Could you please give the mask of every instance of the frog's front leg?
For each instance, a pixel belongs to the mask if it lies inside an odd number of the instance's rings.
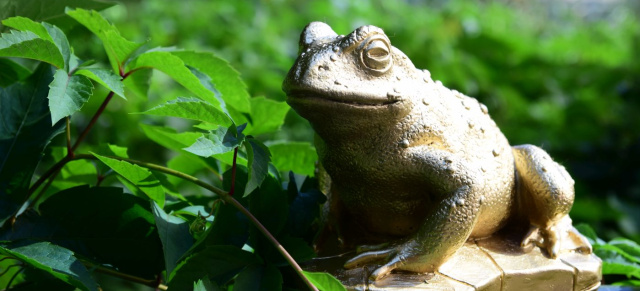
[[[522,246],[527,247],[533,242],[546,250],[551,258],[557,258],[560,248],[560,240],[562,232],[568,230],[557,224],[568,214],[574,201],[574,182],[563,166],[553,161],[545,151],[538,147],[531,145],[521,145],[512,147],[514,153],[515,163],[518,174],[518,192],[520,203],[520,209],[529,220],[531,224],[529,232],[522,241]],[[585,242],[579,249],[586,252],[591,252],[589,244]]]
[[[393,270],[401,270],[415,272],[430,272],[434,271],[462,246],[470,235],[478,218],[483,197],[483,182],[479,171],[471,169],[460,159],[458,164],[450,153],[429,155],[426,161],[429,165],[425,168],[428,176],[441,183],[439,191],[444,191],[441,197],[436,203],[417,232],[399,243],[385,246],[377,250],[371,250],[360,254],[345,263],[345,268],[353,268],[359,265],[383,261],[383,265],[373,272],[370,278],[376,280],[385,276]]]

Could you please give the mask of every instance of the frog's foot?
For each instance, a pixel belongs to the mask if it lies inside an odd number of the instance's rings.
[[[347,269],[351,269],[364,265],[379,262],[383,262],[383,265],[378,268],[370,275],[370,279],[374,281],[379,279],[387,275],[395,269],[419,272],[423,271],[415,261],[417,250],[417,244],[409,240],[408,242],[400,244],[392,244],[386,243],[378,245],[369,245],[357,247],[359,255],[347,261],[344,266]]]
[[[556,259],[560,251],[560,238],[561,236],[556,226],[551,226],[546,228],[531,226],[530,230],[524,238],[521,243],[521,247],[525,249],[530,249],[531,245],[534,244],[539,247],[546,250],[548,254],[552,259]]]

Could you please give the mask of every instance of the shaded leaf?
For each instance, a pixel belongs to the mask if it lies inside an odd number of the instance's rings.
[[[6,87],[18,81],[23,80],[28,77],[31,73],[29,70],[15,62],[7,58],[0,58],[0,87]]]
[[[332,291],[346,291],[345,287],[334,277],[328,273],[320,272],[308,272],[303,270],[305,277],[315,286],[320,290],[325,291],[331,290]]]
[[[218,286],[214,283],[213,283],[206,277],[194,283],[193,291],[222,291],[223,289]]]
[[[158,229],[158,233],[162,242],[163,246],[166,270],[167,274],[171,274],[173,270],[182,256],[193,244],[193,239],[189,231],[189,224],[181,218],[165,213],[163,209],[159,207],[157,203],[152,202],[152,208],[155,219],[156,225]]]
[[[267,175],[269,171],[270,153],[268,148],[261,142],[251,137],[248,137],[244,144],[247,153],[248,167],[249,169],[247,186],[243,195],[245,197],[251,193],[255,189],[260,186]]]
[[[2,33],[0,39],[0,56],[9,57],[15,57],[32,59],[42,61],[53,65],[58,68],[63,69],[65,68],[65,61],[59,50],[53,42],[39,38],[36,34],[30,31],[17,31],[13,30],[9,33]]]
[[[70,115],[80,110],[92,94],[93,85],[87,77],[79,75],[75,75],[69,76],[65,70],[59,69],[54,75],[54,79],[49,86],[50,89],[48,97],[49,101],[49,107],[51,111],[51,116],[52,124],[54,124],[61,119]]]
[[[164,267],[162,245],[155,227],[154,217],[150,210],[148,201],[123,192],[122,188],[108,187],[91,187],[84,185],[57,192],[39,206],[40,217],[34,212],[27,212],[17,218],[14,228],[3,229],[0,233],[0,240],[46,240],[69,249],[96,262],[110,265],[125,273],[146,278],[154,278]]]
[[[233,290],[238,291],[247,291],[260,290],[265,291],[278,290],[282,290],[282,275],[278,269],[272,265],[253,264],[246,267],[240,272],[235,280],[235,282]]]
[[[63,68],[67,71],[69,71],[69,64],[71,56],[71,48],[67,38],[65,34],[59,28],[48,23],[42,23],[42,25],[47,31],[63,58],[64,64]]]
[[[120,175],[132,183],[148,196],[153,201],[154,201],[163,207],[165,199],[165,192],[159,181],[150,170],[130,163],[125,161],[122,161],[110,158],[93,153],[93,155]]]
[[[229,116],[228,116],[219,108],[209,103],[197,98],[179,97],[179,98],[172,100],[141,113],[146,114],[160,116],[169,116],[201,121],[211,123],[220,126],[229,126],[232,122]]]
[[[241,79],[239,73],[228,64],[228,62],[210,53],[187,51],[177,51],[172,53],[179,57],[185,64],[197,69],[211,78],[211,81],[220,93],[227,104],[242,112],[251,112],[249,100],[250,96],[247,91],[247,87]]]
[[[49,91],[48,85],[53,79],[52,70],[49,65],[42,64],[36,70],[24,83],[18,83],[6,88],[0,88],[0,123],[3,128],[0,132],[0,225],[20,207],[26,196],[34,171],[42,156],[43,151],[52,138],[63,131],[65,125],[60,122],[51,127],[50,114],[46,97]]]
[[[205,277],[218,284],[224,284],[233,277],[246,266],[252,263],[256,262],[257,258],[252,254],[232,246],[206,246],[203,250],[188,257],[175,268],[174,272],[169,275],[168,286],[174,290],[187,290],[192,287],[194,282]]]
[[[195,143],[184,149],[184,150],[200,156],[207,157],[214,155],[228,152],[241,145],[245,138],[245,137],[242,133],[244,126],[237,127],[233,124],[229,127],[220,127],[214,130],[209,133],[198,138]]]
[[[0,253],[17,258],[28,265],[44,271],[65,282],[83,290],[98,290],[98,286],[82,263],[76,259],[73,252],[60,246],[54,245],[48,242],[42,242],[28,243],[21,242],[17,243],[0,243]]]
[[[105,2],[93,0],[62,0],[50,1],[45,4],[40,0],[5,0],[0,3],[0,19],[5,19],[14,16],[22,16],[37,21],[45,21],[66,29],[72,27],[76,22],[69,18],[65,13],[65,7],[79,7],[87,9],[101,10],[113,6],[116,2]],[[0,32],[4,29],[0,24]]]
[[[147,97],[150,84],[150,80],[153,74],[153,69],[140,69],[130,74],[123,82],[125,87],[125,88],[131,91],[135,95],[141,98],[147,99]]]
[[[111,71],[111,70],[99,68],[86,68],[78,70],[73,74],[83,75],[97,82],[117,95],[125,99],[124,90],[124,85],[121,80],[122,78]]]
[[[78,8],[74,10],[70,9],[66,10],[66,13],[88,29],[98,37],[103,43],[106,52],[113,69],[116,72],[121,72],[127,59],[143,44],[141,43],[136,43],[128,40],[121,36],[119,31],[113,26],[96,11]]]

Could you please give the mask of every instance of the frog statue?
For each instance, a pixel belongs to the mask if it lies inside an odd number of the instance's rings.
[[[384,277],[394,270],[425,273],[435,271],[469,240],[489,237],[510,224],[523,226],[520,246],[538,245],[550,260],[558,257],[562,232],[567,230],[558,223],[567,217],[574,200],[574,182],[563,166],[553,161],[545,151],[534,145],[511,146],[489,115],[485,105],[432,79],[429,71],[416,69],[408,57],[390,44],[390,40],[380,28],[373,26],[362,26],[346,36],[338,35],[325,23],[313,22],[306,26],[300,37],[300,55],[284,80],[283,89],[288,97],[287,102],[300,115],[309,121],[315,131],[321,181],[329,190],[325,213],[327,227],[336,229],[343,246],[359,245],[359,253],[344,264],[347,269],[368,264],[378,263],[370,278],[375,281]],[[589,254],[592,246],[580,235],[576,251]]]

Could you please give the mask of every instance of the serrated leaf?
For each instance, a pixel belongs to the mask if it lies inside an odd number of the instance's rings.
[[[189,132],[177,133],[174,129],[166,127],[154,126],[143,124],[139,124],[139,125],[143,132],[148,138],[164,147],[178,151],[182,151],[186,147],[195,143],[202,134],[194,132]]]
[[[0,253],[17,258],[26,264],[33,267],[44,271],[65,282],[83,290],[98,290],[98,286],[82,263],[77,260],[73,252],[60,246],[54,245],[48,242],[42,242],[28,243],[20,242],[18,243],[0,243]]]
[[[105,19],[96,11],[78,8],[74,10],[68,9],[67,8],[66,13],[88,29],[98,37],[103,43],[104,47],[113,69],[116,72],[121,72],[127,59],[143,44],[130,41],[121,36],[118,30]]]
[[[160,116],[170,116],[206,122],[220,126],[229,126],[232,122],[229,116],[224,113],[220,108],[213,105],[198,98],[186,97],[179,97],[179,98],[172,100],[141,113],[146,114]]]
[[[320,272],[309,272],[303,270],[303,273],[308,280],[316,287],[320,290],[342,291],[346,291],[345,287],[334,277],[328,273]]]
[[[49,91],[48,85],[52,79],[52,69],[50,65],[41,64],[31,76],[22,83],[17,83],[6,88],[0,88],[0,122],[3,128],[0,132],[0,225],[19,208],[24,200],[30,184],[36,167],[42,157],[42,153],[53,137],[62,132],[65,124],[61,122],[51,126],[46,97]]]
[[[187,65],[195,68],[210,77],[212,82],[217,90],[221,93],[222,97],[225,101],[225,103],[242,112],[251,112],[251,105],[249,102],[250,96],[247,91],[247,87],[241,79],[239,73],[224,60],[210,53],[187,51],[178,51],[172,53],[181,59]]]
[[[268,146],[272,156],[272,162],[277,169],[284,172],[289,171],[308,176],[313,176],[315,172],[315,163],[318,159],[315,147],[309,143],[305,142],[278,142],[269,144]]]
[[[31,73],[28,69],[13,61],[7,58],[0,58],[0,87],[6,87],[18,81],[23,80],[28,77]]]
[[[121,80],[122,78],[111,71],[111,70],[99,68],[86,68],[78,70],[73,74],[82,75],[87,77],[97,82],[117,95],[121,97],[126,100],[124,93],[124,85]]]
[[[43,25],[25,17],[17,16],[16,17],[12,17],[2,20],[2,24],[20,31],[30,31],[34,33],[42,39],[54,42],[52,38],[47,30]]]
[[[45,21],[55,25],[64,29],[70,28],[77,23],[65,14],[65,7],[78,7],[88,9],[92,9],[101,10],[113,6],[115,2],[105,2],[93,0],[64,0],[48,1],[45,6],[41,0],[5,0],[0,2],[0,19],[6,19],[13,16],[22,16],[37,21]],[[4,30],[1,24],[0,26],[0,31]]]
[[[189,224],[184,220],[169,214],[165,213],[163,209],[156,203],[152,201],[152,209],[155,219],[156,225],[158,229],[158,233],[162,242],[164,254],[166,270],[167,274],[171,274],[180,259],[193,244],[193,238],[189,232]]]
[[[176,290],[187,290],[193,286],[193,282],[205,277],[209,278],[211,281],[220,284],[224,284],[246,266],[252,263],[256,262],[257,258],[252,254],[233,246],[221,246],[206,246],[203,250],[188,257],[179,264],[169,276],[169,288]]]
[[[272,265],[252,264],[243,269],[237,276],[233,290],[236,291],[248,291],[259,290],[263,291],[280,290],[282,289],[282,275],[276,267]]]
[[[39,38],[36,34],[30,31],[17,31],[13,30],[9,33],[3,33],[0,37],[0,56],[5,57],[15,57],[32,59],[42,61],[53,65],[58,68],[63,69],[65,68],[65,63],[64,59],[56,45],[53,42]]]
[[[63,31],[57,27],[47,23],[42,23],[42,26],[45,28],[52,39],[54,44],[55,44],[63,58],[64,64],[64,68],[68,73],[69,69],[69,63],[71,56],[71,48],[67,38]]]
[[[220,103],[215,97],[214,93],[202,85],[200,81],[189,69],[181,59],[173,54],[175,52],[170,52],[158,50],[152,50],[139,55],[129,63],[128,68],[131,70],[149,67],[156,69],[163,72],[168,75],[177,82],[193,93],[199,98],[210,103],[214,106],[220,108]]]
[[[50,85],[49,84],[50,89],[48,97],[49,101],[49,107],[51,111],[51,118],[52,124],[54,124],[61,119],[70,115],[80,110],[92,94],[93,85],[87,77],[79,75],[75,75],[69,76],[66,71],[62,69],[58,69],[54,75],[54,78]]]
[[[247,153],[248,167],[249,169],[247,185],[244,192],[243,197],[245,197],[262,184],[269,171],[268,167],[270,160],[270,153],[268,148],[261,142],[253,138],[247,138],[244,144]]]
[[[206,277],[194,283],[193,291],[221,291],[224,290],[214,283],[213,283]]]
[[[251,115],[252,121],[247,130],[248,134],[256,135],[278,131],[284,123],[284,119],[290,108],[290,106],[284,102],[280,102],[264,98],[265,97],[257,97],[253,98],[250,98],[251,104]]]
[[[218,129],[214,130],[207,134],[200,137],[190,146],[184,149],[184,150],[200,156],[207,157],[214,155],[228,152],[241,145],[245,137],[242,133],[243,126],[237,128],[233,124],[229,127],[219,127]]]
[[[165,192],[158,179],[154,176],[152,172],[145,168],[129,163],[125,161],[121,161],[103,156],[93,153],[93,155],[120,175],[135,185],[153,201],[164,207],[165,197]]]

